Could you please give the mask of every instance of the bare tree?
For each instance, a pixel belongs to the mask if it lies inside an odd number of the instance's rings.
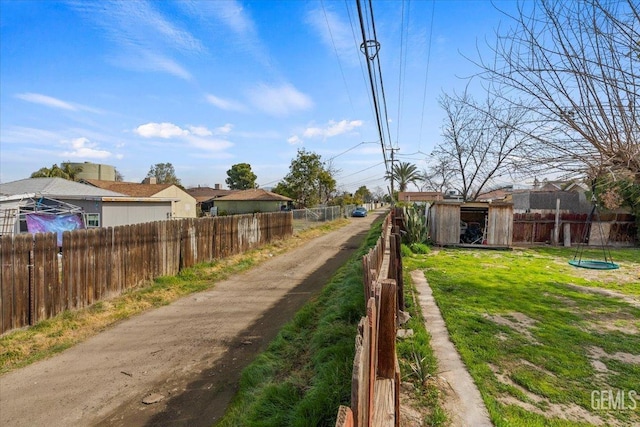
[[[434,157],[434,160],[430,163],[428,168],[422,170],[423,183],[420,187],[421,191],[434,191],[442,193],[451,188],[453,179],[455,175],[455,172],[451,166],[450,161],[446,158]]]
[[[439,101],[446,114],[445,123],[442,130],[444,141],[435,147],[433,154],[435,161],[435,167],[428,175],[436,174],[448,178],[449,184],[461,194],[464,200],[474,200],[487,186],[495,184],[497,180],[508,178],[512,179],[520,174],[532,174],[533,170],[528,160],[531,140],[529,136],[530,131],[524,132],[518,130],[526,127],[527,111],[512,104],[503,103],[499,98],[488,98],[484,104],[479,104],[466,92],[461,95],[442,95]]]
[[[481,75],[487,81],[495,96],[510,104],[516,97],[527,102],[516,101],[517,106],[528,109],[532,119],[545,124],[536,128],[545,134],[530,133],[538,142],[537,159],[560,170],[585,172],[592,177],[604,174],[631,173],[640,183],[640,43],[640,4],[635,0],[587,0],[577,1],[555,0],[539,0],[519,3],[517,13],[506,14],[512,25],[507,31],[498,31],[496,44],[491,47],[493,55],[474,61],[483,71]],[[522,132],[531,131],[525,127]]]

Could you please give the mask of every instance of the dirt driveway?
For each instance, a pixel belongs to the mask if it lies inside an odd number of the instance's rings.
[[[362,242],[374,220],[385,212],[372,212],[367,218],[355,218],[345,227],[313,240],[290,252],[276,257],[231,279],[220,282],[211,290],[186,297],[174,303],[127,320],[52,358],[12,372],[0,377],[0,426],[98,426],[209,426],[221,416],[236,391],[241,370],[274,338],[277,332],[310,297],[317,293],[333,274],[353,253]],[[161,401],[147,405],[141,401],[150,396]]]

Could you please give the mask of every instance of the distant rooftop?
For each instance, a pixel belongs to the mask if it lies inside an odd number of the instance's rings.
[[[207,186],[203,187],[195,187],[186,189],[186,192],[196,199],[198,203],[225,196],[238,192],[240,190],[235,190],[221,189],[219,185],[216,185],[216,188],[212,188]]]
[[[215,200],[223,201],[291,201],[292,199],[278,194],[267,191],[263,189],[249,189],[251,190],[246,190],[235,192],[226,196],[220,197]]]
[[[175,184],[144,184],[125,182],[107,181],[105,180],[89,179],[82,180],[93,186],[104,189],[124,194],[129,196],[140,197],[151,197],[162,191],[170,187]]]

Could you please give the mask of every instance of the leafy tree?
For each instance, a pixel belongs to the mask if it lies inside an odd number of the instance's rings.
[[[181,182],[179,178],[177,178],[174,167],[171,163],[158,163],[151,166],[149,171],[146,176],[148,178],[154,178],[155,176],[157,184],[173,184],[181,186]]]
[[[393,163],[391,172],[386,175],[386,179],[389,180],[393,179],[394,182],[398,184],[397,191],[402,192],[406,191],[409,183],[415,183],[423,179],[421,173],[418,171],[417,166],[408,162]]]
[[[287,196],[295,200],[297,205],[304,207],[312,207],[320,203],[326,202],[335,190],[336,182],[328,167],[323,163],[320,155],[301,149],[297,151],[297,156],[291,163],[289,173],[285,177],[273,190],[273,192]]]
[[[368,203],[372,200],[372,196],[370,191],[368,190],[366,186],[362,186],[358,188],[354,194],[354,197],[357,203]]]
[[[47,177],[57,177],[69,180],[75,181],[78,175],[82,170],[82,166],[72,166],[69,161],[62,164],[62,168],[56,164],[53,164],[50,168],[44,167],[35,172],[32,173],[30,177],[32,178]]]
[[[251,167],[248,163],[241,163],[232,165],[231,169],[227,171],[228,178],[225,181],[231,190],[243,190],[256,188],[258,187],[256,183],[257,176],[252,172]]]
[[[344,206],[356,204],[357,202],[354,197],[349,193],[345,191],[337,194],[332,197],[329,204],[336,206],[340,206],[344,207]]]

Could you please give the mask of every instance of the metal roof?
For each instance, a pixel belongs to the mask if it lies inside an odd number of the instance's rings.
[[[103,197],[107,196],[111,197],[124,196],[124,194],[99,188],[92,186],[60,178],[28,178],[21,180],[0,184],[0,194],[13,195],[29,193],[33,193],[39,195],[56,197],[75,196]]]

